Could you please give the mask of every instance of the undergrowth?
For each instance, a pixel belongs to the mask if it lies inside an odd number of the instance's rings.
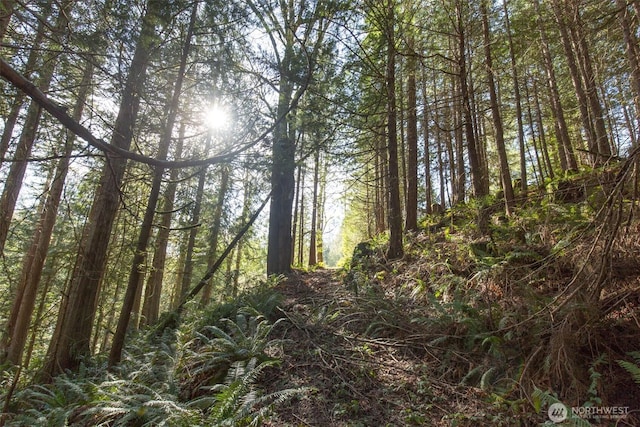
[[[441,216],[427,218],[421,232],[408,238],[403,259],[394,261],[383,259],[384,248],[373,246],[355,253],[344,280],[347,286],[365,300],[362,305],[368,306],[365,332],[368,336],[393,338],[440,362],[432,374],[453,384],[481,390],[487,401],[501,408],[511,425],[530,425],[531,415],[526,415],[521,423],[514,421],[524,414],[538,413],[540,423],[545,421],[547,406],[560,401],[571,407],[612,406],[634,406],[640,393],[640,372],[637,348],[638,326],[637,245],[627,234],[637,227],[632,205],[621,191],[608,198],[597,189],[586,193],[580,201],[566,203],[544,192],[535,198],[523,199],[514,216],[507,218],[501,213],[502,207],[491,199],[452,208]],[[627,228],[623,230],[616,226],[616,216],[627,219]],[[605,212],[601,203],[605,198],[612,208]],[[573,421],[575,425],[589,425],[582,419]]]
[[[126,349],[122,364],[112,372],[107,371],[106,366],[98,363],[90,367],[83,367],[79,372],[63,374],[54,378],[51,384],[36,384],[22,388],[14,396],[6,422],[6,426],[223,426],[257,426],[268,415],[273,406],[306,392],[303,388],[285,389],[265,394],[258,386],[258,380],[265,370],[277,364],[279,340],[269,338],[279,321],[269,321],[281,297],[270,287],[263,287],[243,295],[234,302],[213,306],[203,314],[189,316],[177,330],[167,329],[161,332],[153,329],[133,335]]]

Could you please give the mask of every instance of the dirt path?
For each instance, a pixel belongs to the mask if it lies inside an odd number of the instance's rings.
[[[283,346],[282,363],[280,367],[270,372],[265,382],[269,392],[294,387],[312,387],[308,397],[292,401],[280,407],[268,426],[353,426],[450,425],[456,413],[473,413],[480,409],[471,406],[474,400],[469,389],[447,384],[433,377],[430,369],[439,362],[423,347],[406,338],[382,337],[372,338],[371,329],[378,322],[384,324],[386,303],[384,297],[370,298],[357,297],[345,287],[335,270],[321,270],[311,273],[300,273],[278,286],[285,298],[281,313],[288,319],[279,330],[280,338],[287,340]]]

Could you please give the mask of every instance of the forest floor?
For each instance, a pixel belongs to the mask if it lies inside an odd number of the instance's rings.
[[[498,405],[489,402],[488,393],[480,388],[451,383],[436,373],[442,371],[443,360],[429,350],[429,346],[408,330],[394,332],[395,336],[371,338],[372,319],[379,319],[392,314],[388,304],[393,304],[379,295],[374,303],[371,296],[358,296],[346,287],[337,270],[322,269],[309,273],[297,273],[278,286],[278,290],[285,297],[280,313],[289,320],[281,323],[278,338],[284,339],[280,367],[270,371],[263,383],[269,392],[298,387],[309,387],[309,392],[305,398],[293,400],[278,407],[275,414],[266,425],[273,426],[398,426],[424,425],[433,426],[470,425],[538,425],[547,418],[534,412],[506,416]]]

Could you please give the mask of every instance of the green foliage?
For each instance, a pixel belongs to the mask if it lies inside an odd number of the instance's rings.
[[[277,363],[272,350],[281,341],[268,338],[281,320],[271,323],[259,310],[273,313],[280,298],[275,292],[262,290],[254,295],[245,295],[241,300],[250,304],[245,306],[225,305],[211,311],[217,313],[215,322],[207,325],[184,324],[180,330],[166,332],[159,336],[153,333],[133,336],[121,365],[111,374],[98,367],[72,375],[59,375],[50,385],[34,385],[18,392],[14,400],[15,416],[9,420],[7,426],[55,426],[78,425],[113,426],[185,426],[200,425],[257,426],[266,417],[273,406],[293,397],[303,395],[307,389],[289,389],[263,394],[257,386],[257,381],[266,369]],[[223,313],[234,314],[235,318],[219,317]]]
[[[631,376],[634,382],[640,386],[640,352],[637,351],[627,353],[635,362],[631,362],[626,360],[617,360],[618,365],[625,369]]]

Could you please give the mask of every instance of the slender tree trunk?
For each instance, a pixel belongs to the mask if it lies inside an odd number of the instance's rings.
[[[311,220],[308,265],[311,267],[317,265],[317,227],[318,205],[319,175],[320,177],[320,149],[319,147],[315,149],[314,158],[314,166],[313,187]]]
[[[388,206],[388,198],[387,196],[389,187],[388,180],[388,156],[384,141],[381,137],[376,137],[376,176],[375,183],[377,184],[375,189],[376,197],[376,206],[377,218],[376,222],[377,226],[376,231],[376,235],[385,232],[387,228]]]
[[[533,144],[533,148],[539,173],[540,178],[538,182],[538,186],[544,181],[544,177],[548,175],[548,171],[545,171],[545,167],[541,160],[541,149],[538,148],[536,131],[535,128],[535,124],[531,107],[529,87],[528,85],[526,75],[525,77],[524,86],[526,99],[528,100],[526,104],[527,114],[528,123]],[[534,169],[535,172],[535,166]]]
[[[467,53],[465,27],[463,20],[462,1],[456,1],[457,24],[458,50],[458,72],[459,86],[462,102],[463,122],[466,140],[473,187],[475,197],[482,197],[489,194],[488,179],[484,175],[478,145],[474,131],[472,110],[471,103],[471,95],[469,92],[467,79],[468,77],[466,51]]]
[[[238,222],[241,226],[247,222],[251,213],[250,208],[251,197],[253,191],[249,173],[245,169],[244,185],[243,206],[241,214]],[[235,301],[237,299],[239,288],[239,280],[245,239],[240,239],[237,244],[233,280],[233,289],[232,296]]]
[[[323,240],[325,211],[326,197],[326,189],[328,170],[328,161],[322,156],[320,160],[323,167],[321,176],[319,182],[318,210],[317,215],[317,234],[316,238],[317,244],[317,263],[322,266],[324,266],[324,255]]]
[[[194,261],[193,260],[193,255],[195,247],[196,238],[200,228],[201,228],[200,217],[202,202],[204,194],[204,189],[207,173],[207,168],[205,165],[200,172],[192,212],[191,227],[189,231],[189,235],[185,252],[185,257],[179,296],[180,301],[187,294],[192,281]],[[207,141],[206,150],[208,152],[210,145],[210,140]]]
[[[35,306],[38,288],[55,223],[69,165],[70,156],[76,136],[67,130],[64,150],[59,161],[37,226],[35,230],[28,250],[23,260],[19,286],[11,311],[7,334],[9,338],[7,350],[7,360],[13,364],[20,364],[22,354],[27,337],[33,311]],[[73,113],[73,117],[76,121],[80,121],[86,99],[88,95],[93,74],[93,65],[88,61],[79,87],[79,91]]]
[[[493,65],[491,49],[490,31],[486,4],[486,0],[481,1],[481,8],[485,49],[485,61],[489,91],[491,108],[495,133],[496,146],[500,163],[500,173],[504,195],[506,215],[509,216],[513,213],[514,205],[514,194],[504,138],[504,133],[502,120],[496,88],[496,84],[493,75]]]
[[[44,375],[56,375],[68,369],[74,369],[78,367],[82,359],[90,355],[90,341],[98,293],[105,266],[108,242],[120,200],[120,188],[127,162],[125,158],[109,157],[103,171],[79,249],[65,309],[60,312],[56,328],[60,332],[53,334],[57,338],[51,341],[43,371]],[[150,0],[142,24],[141,31],[125,85],[119,111],[110,143],[119,148],[128,150],[131,144],[135,122],[139,109],[141,90],[145,82],[150,50],[154,43],[156,14],[160,4],[158,0]]]
[[[520,82],[515,54],[515,50],[513,40],[509,15],[508,0],[503,0],[503,6],[505,21],[505,25],[508,39],[510,59],[514,91],[514,96],[516,111],[517,129],[519,152],[520,168],[521,190],[526,193],[528,189],[528,183],[526,157],[526,152],[524,131],[522,105],[520,90]]]
[[[395,20],[394,3],[390,0],[387,6],[387,18],[385,32],[387,47],[386,87],[387,101],[387,141],[389,177],[389,211],[388,215],[389,223],[389,247],[387,253],[387,258],[394,259],[403,257],[402,214],[402,209],[400,199],[399,163],[398,154],[396,97],[395,88],[395,59],[396,55],[395,36]]]
[[[291,232],[292,234],[292,256],[296,257],[295,256],[296,250],[297,245],[299,245],[298,240],[299,240],[298,233],[298,224],[300,220],[301,201],[302,193],[302,181],[303,165],[301,162],[297,167],[296,173],[295,186],[295,198],[293,206],[292,224],[292,228]],[[304,144],[304,138],[302,138],[300,145],[300,152],[303,148]]]
[[[616,4],[619,10],[618,15],[623,32],[625,43],[627,59],[631,72],[630,82],[634,97],[635,117],[635,121],[634,125],[636,129],[640,128],[640,50],[638,47],[638,40],[635,33],[632,29],[630,12],[628,8],[626,0],[616,0]],[[640,13],[640,3],[635,1],[634,5],[637,11],[636,13]],[[640,136],[634,134],[634,138],[637,142]],[[640,16],[636,16],[637,20]]]
[[[423,105],[422,127],[423,135],[423,160],[425,171],[425,212],[428,214],[432,214],[433,197],[433,190],[431,174],[430,134],[429,127],[429,116],[427,108],[427,89],[426,74],[423,69],[421,85],[421,90]]]
[[[573,43],[577,50],[580,68],[591,115],[594,124],[593,128],[595,133],[595,145],[596,153],[594,153],[595,164],[602,164],[607,162],[610,158],[612,154],[612,149],[605,122],[605,112],[598,94],[598,86],[595,73],[593,67],[587,39],[584,30],[580,11],[581,3],[574,0],[570,0],[573,19],[570,34],[573,40]]]
[[[160,217],[160,223],[156,238],[156,243],[150,273],[145,288],[145,293],[141,319],[143,325],[151,324],[158,320],[159,316],[168,244],[169,240],[171,225],[174,209],[174,203],[176,194],[179,175],[179,169],[172,169],[169,176],[169,181],[162,197],[162,210],[158,214]],[[185,122],[183,121],[180,126],[179,135],[176,145],[174,157],[178,161],[182,156],[185,133]]]
[[[538,25],[541,38],[544,63],[547,74],[547,79],[551,108],[554,119],[554,123],[558,145],[558,153],[561,167],[563,171],[576,170],[577,164],[570,139],[562,105],[560,100],[560,96],[552,58],[549,48],[549,45],[543,23],[543,18],[541,14],[539,0],[535,0],[534,3],[538,17]]]
[[[152,184],[135,250],[128,282],[121,311],[109,356],[109,365],[114,366],[120,362],[126,334],[136,298],[140,294],[144,276],[144,266],[146,258],[148,242],[151,236],[153,220],[160,192],[164,171],[163,167],[155,166],[153,173]],[[166,160],[172,138],[182,93],[182,88],[197,12],[198,2],[194,2],[180,61],[179,68],[172,98],[169,107],[169,112],[158,148],[158,159]]]
[[[21,134],[8,175],[5,181],[3,192],[0,198],[0,255],[4,254],[4,249],[8,236],[10,225],[21,188],[28,163],[38,130],[42,109],[38,103],[32,101],[29,106]],[[58,53],[53,52],[46,55],[40,70],[39,89],[43,92],[48,92],[58,60]],[[74,0],[67,0],[60,4],[60,9],[51,38],[62,43],[67,31],[68,15]],[[11,134],[7,129],[9,139]]]
[[[418,139],[417,116],[417,96],[416,77],[417,63],[415,55],[412,54],[415,45],[414,36],[410,34],[408,44],[410,55],[406,60],[407,74],[407,130],[406,135],[407,157],[406,179],[407,185],[407,191],[405,211],[406,213],[405,222],[407,231],[417,231],[418,227],[417,221],[418,217]]]
[[[292,254],[297,254],[297,265],[302,266],[304,262],[304,249],[305,229],[306,211],[304,187],[305,187],[306,171],[302,163],[300,166],[301,170],[302,168],[299,186],[301,188],[299,204],[300,202],[298,220],[297,240],[292,240],[292,244],[297,244],[297,250],[292,250]]]
[[[533,90],[534,94],[533,98],[535,101],[536,117],[537,127],[539,132],[541,149],[542,149],[543,159],[548,171],[548,176],[553,180],[555,176],[554,162],[552,162],[549,152],[543,118],[542,113],[542,109],[540,103],[540,96],[538,88],[537,81],[533,78]]]
[[[563,49],[567,58],[567,62],[578,103],[582,122],[587,141],[592,165],[596,164],[598,157],[597,137],[591,117],[589,113],[587,97],[581,78],[575,54],[575,50],[572,44],[568,29],[568,24],[565,17],[566,5],[558,3],[558,0],[552,1],[555,18],[560,32]]]
[[[209,245],[208,268],[211,268],[217,259],[218,252],[217,250],[220,233],[223,209],[229,188],[230,166],[225,164],[221,165],[220,176],[220,180],[212,222],[212,225],[209,238]],[[212,293],[212,282],[210,279],[203,289],[201,299],[201,306],[204,307],[210,302]]]
[[[13,132],[21,111],[24,105],[27,95],[23,92],[18,90],[13,100],[11,109],[4,122],[4,127],[0,143],[0,167],[4,163],[5,157],[11,142]],[[45,34],[46,23],[50,12],[50,6],[47,9],[42,11],[43,19],[38,21],[38,26],[33,43],[33,47],[29,52],[28,58],[23,73],[26,78],[30,79],[33,72],[37,65],[38,61],[42,56],[39,49],[42,45]]]

